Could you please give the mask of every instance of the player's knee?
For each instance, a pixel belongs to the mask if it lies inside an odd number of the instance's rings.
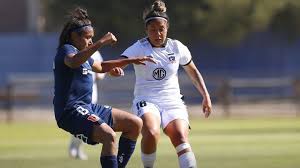
[[[117,136],[115,132],[108,132],[110,133],[106,133],[103,137],[103,144],[115,146],[117,145]]]
[[[182,132],[178,132],[170,136],[171,140],[174,144],[180,144],[184,143],[188,141],[188,137],[187,137],[186,133]]]
[[[117,135],[116,134],[108,125],[102,124],[99,126],[95,126],[92,137],[95,142],[106,144],[112,144],[116,143],[117,139]]]
[[[154,141],[158,141],[158,140],[160,136],[160,129],[156,128],[148,128],[144,130],[143,133],[143,137],[149,140]]]

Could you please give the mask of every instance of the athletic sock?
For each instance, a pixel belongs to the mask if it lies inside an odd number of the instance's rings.
[[[114,156],[102,156],[100,157],[100,161],[102,168],[118,168],[117,157],[113,155]]]
[[[156,152],[155,152],[151,154],[146,154],[142,152],[141,155],[142,163],[143,161],[144,168],[153,168],[155,160],[156,160]]]
[[[197,168],[196,160],[195,156],[193,152],[186,152],[179,156],[179,162],[180,168]]]
[[[118,167],[120,168],[125,168],[131,156],[134,151],[136,145],[136,141],[131,140],[127,138],[121,136],[119,141],[118,156],[117,155]]]
[[[70,148],[80,149],[79,148],[82,143],[83,142],[79,139],[73,136],[71,137]]]

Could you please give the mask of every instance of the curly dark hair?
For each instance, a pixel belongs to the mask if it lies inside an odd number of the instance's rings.
[[[65,44],[70,42],[70,35],[72,31],[81,27],[83,27],[87,25],[91,25],[91,22],[88,15],[87,10],[77,7],[68,15],[68,20],[65,24],[59,38],[59,47],[63,46]]]

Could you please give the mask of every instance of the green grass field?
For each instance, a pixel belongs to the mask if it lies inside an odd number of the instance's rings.
[[[190,134],[190,139],[194,152],[196,156],[199,168],[300,168],[300,118],[278,118],[276,119],[249,119],[245,120],[237,119],[226,120],[218,119],[208,119],[210,120],[196,119],[191,121],[192,130]],[[101,145],[93,146],[84,145],[84,147],[89,156],[89,160],[85,161],[73,160],[68,157],[67,150],[69,139],[69,135],[58,128],[55,123],[24,123],[5,124],[0,122],[0,168],[81,168],[100,167],[98,158]],[[166,136],[163,135],[158,147],[156,167],[161,168],[178,167],[177,157],[174,150]],[[142,167],[140,160],[140,148],[139,144],[128,166],[130,168],[138,168]]]

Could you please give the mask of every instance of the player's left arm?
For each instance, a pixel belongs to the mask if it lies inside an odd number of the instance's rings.
[[[96,75],[96,79],[100,80],[104,79],[106,73],[99,73],[101,71],[102,71],[102,67],[101,63],[104,61],[101,61],[95,60],[92,66],[94,72],[97,72]],[[118,67],[115,67],[113,68],[107,72],[109,74],[114,74],[113,76],[117,77],[120,76],[124,76],[124,72],[122,68]]]
[[[142,57],[131,58],[125,59],[112,60],[104,61],[95,61],[92,63],[90,63],[94,72],[101,73],[109,72],[115,68],[122,67],[129,64],[146,65],[145,61],[155,63],[156,65],[156,61],[153,58],[149,57],[142,56]]]
[[[113,69],[110,71],[109,71],[108,75],[109,73],[109,76],[115,77],[124,76],[125,72],[124,74],[124,69],[129,65],[125,65],[121,67],[117,67]],[[124,56],[121,55],[119,59],[128,59],[128,57]]]
[[[191,80],[193,84],[200,93],[202,95],[203,99],[202,104],[203,108],[203,112],[204,112],[206,118],[209,117],[210,114],[212,110],[212,105],[209,93],[207,89],[203,78],[201,74],[195,65],[193,61],[190,62],[190,63],[184,66],[183,67],[186,72]]]
[[[96,73],[96,80],[103,80],[105,77],[106,73]]]

